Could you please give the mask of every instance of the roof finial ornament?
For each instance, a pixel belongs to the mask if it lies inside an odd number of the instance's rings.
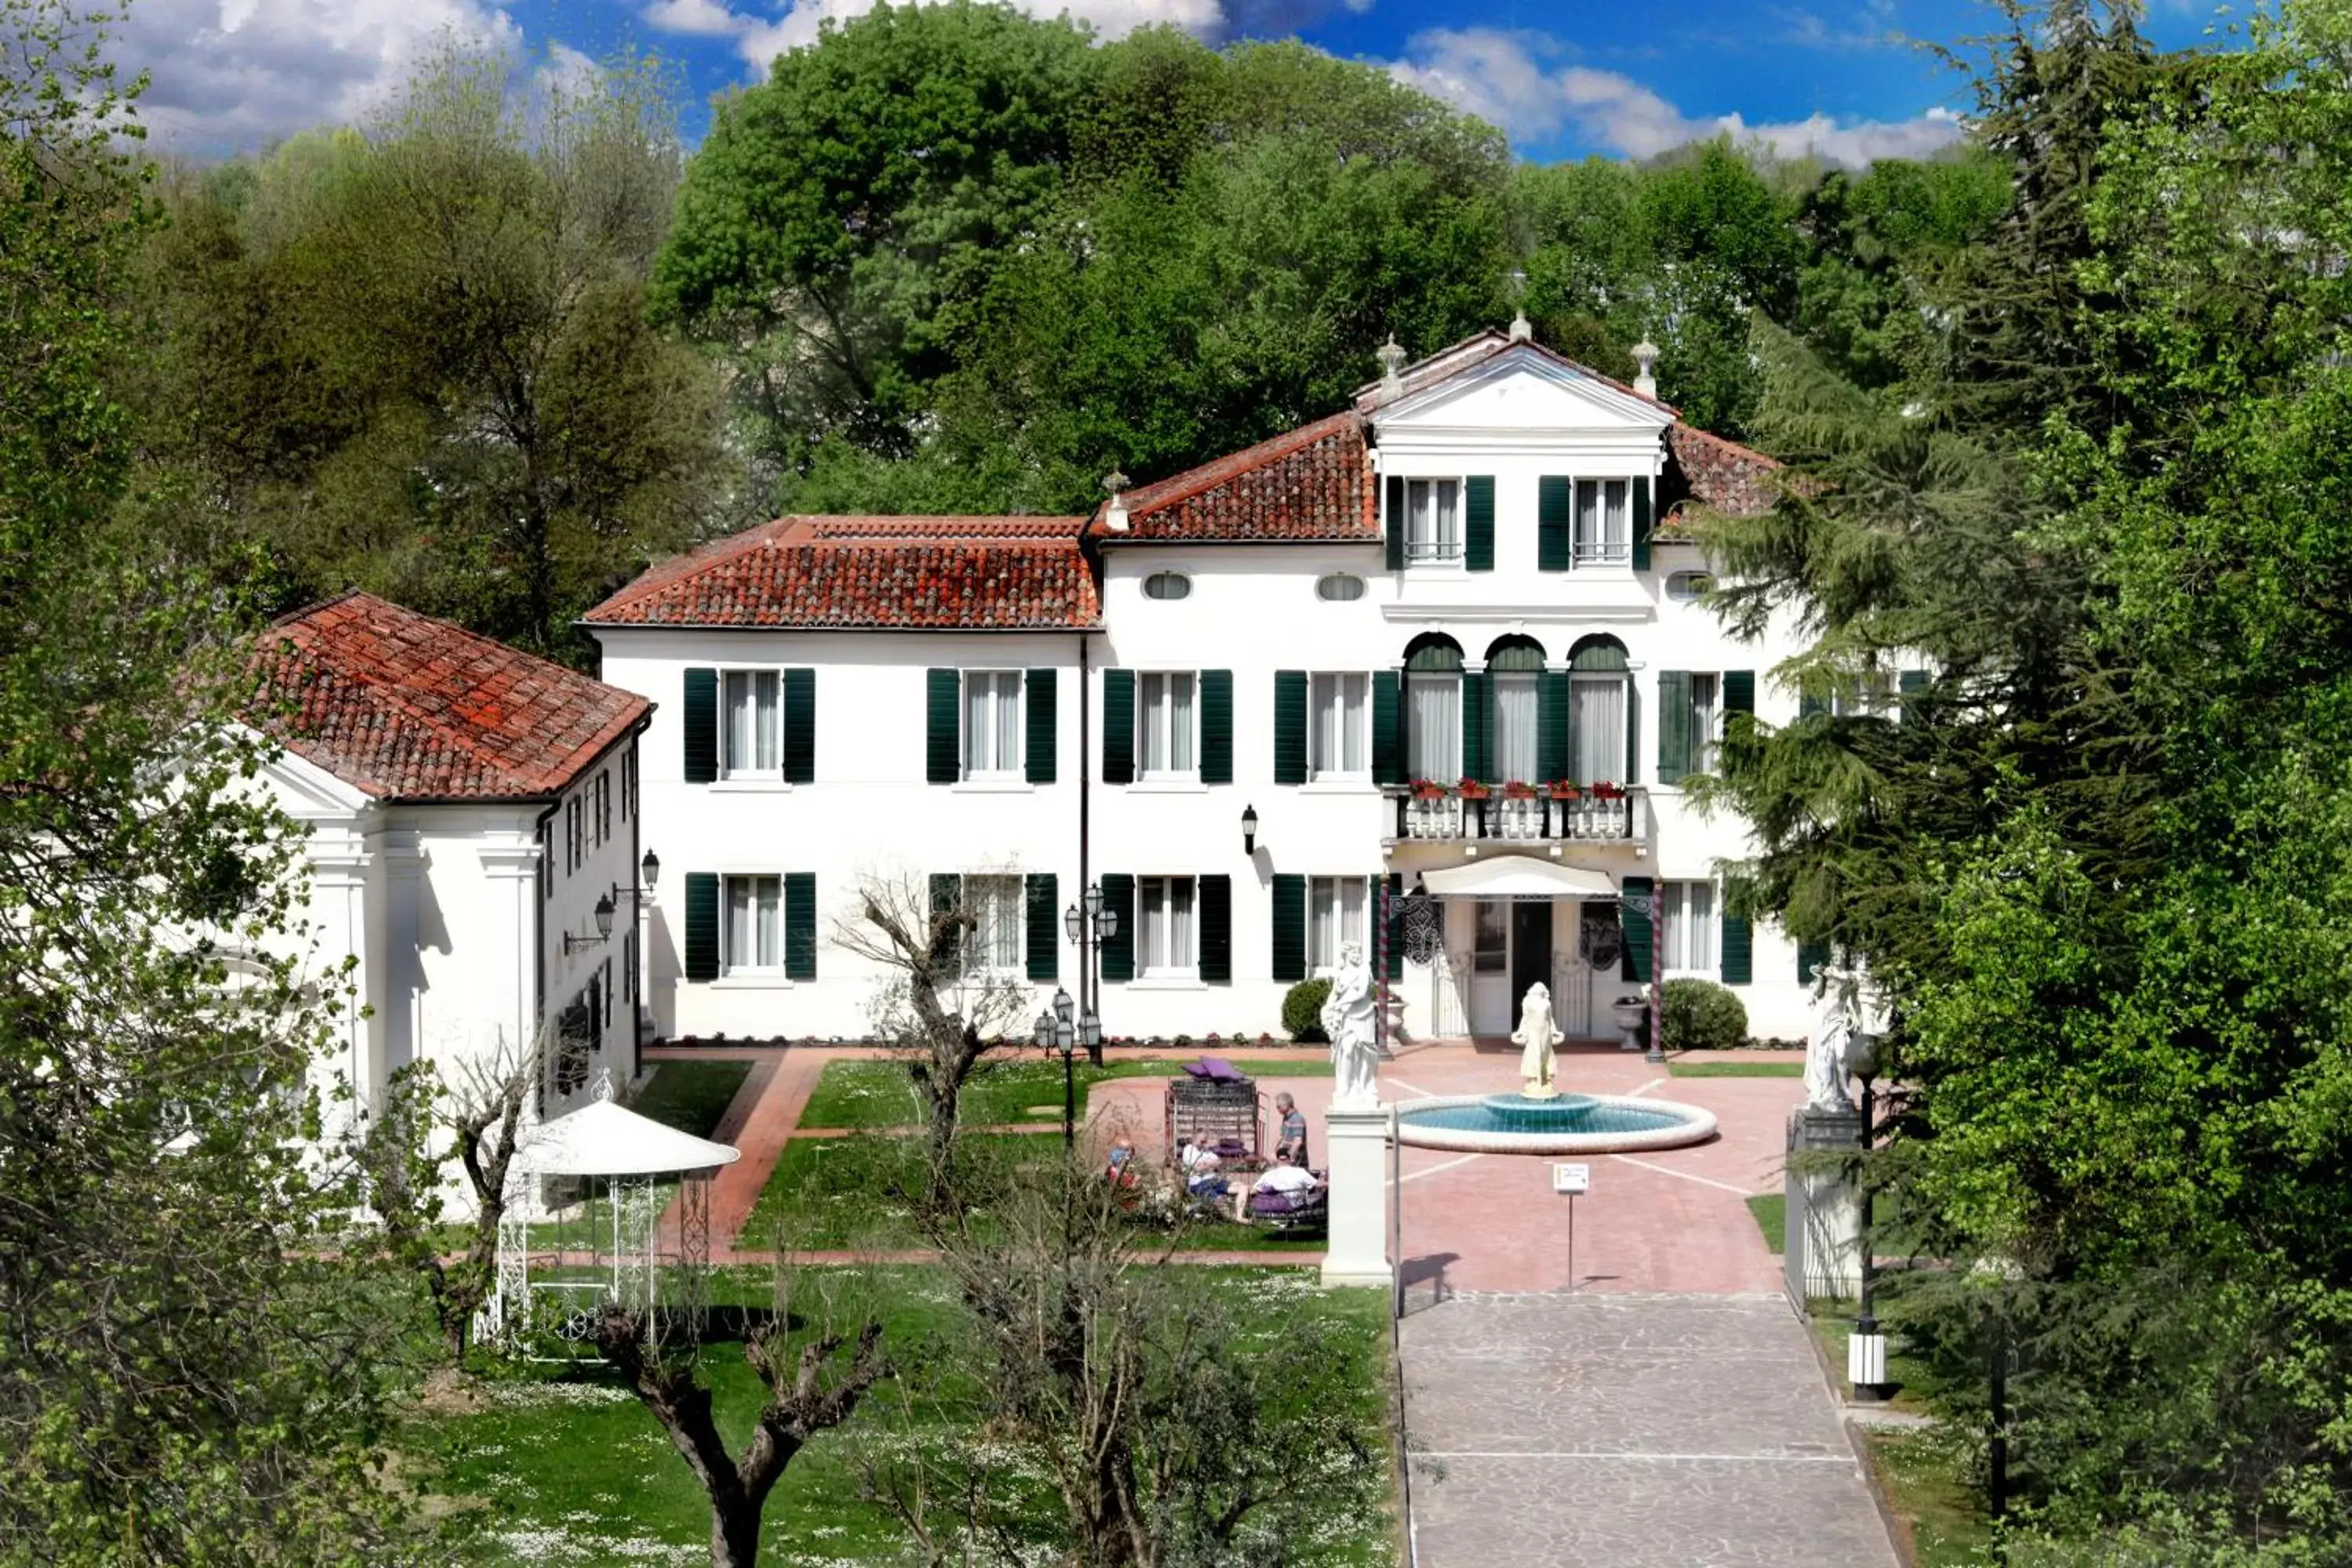
[[[1124,473],[1116,468],[1104,479],[1104,486],[1110,498],[1105,515],[1106,527],[1113,532],[1126,532],[1129,528],[1129,517],[1123,495],[1131,482]]]
[[[1657,387],[1654,374],[1654,366],[1661,353],[1660,349],[1645,336],[1643,340],[1633,346],[1631,352],[1637,367],[1633,387],[1637,394],[1654,399],[1657,397]]]
[[[1515,314],[1508,330],[1509,340],[1515,343],[1531,341],[1532,328],[1523,308],[1528,277],[1524,270],[1515,270],[1510,276],[1514,292]]]
[[[1403,391],[1402,369],[1407,358],[1406,351],[1398,343],[1391,330],[1387,341],[1376,352],[1376,357],[1382,369],[1382,388],[1385,393],[1398,393]]]
[[[599,1068],[590,1087],[591,1100],[597,1101],[610,1101],[614,1098],[615,1087],[609,1068]]]

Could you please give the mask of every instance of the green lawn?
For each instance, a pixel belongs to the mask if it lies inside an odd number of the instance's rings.
[[[708,1563],[708,1512],[700,1489],[652,1417],[599,1367],[569,1372],[528,1368],[428,1402],[402,1432],[400,1474],[438,1518],[436,1546],[444,1561],[500,1568],[527,1563]],[[970,1449],[986,1418],[940,1341],[954,1310],[944,1276],[925,1268],[803,1276],[803,1282],[871,1292],[898,1380],[841,1430],[822,1435],[795,1458],[767,1507],[761,1562],[812,1566],[911,1562],[903,1532],[878,1505],[858,1501],[863,1458],[916,1448]],[[1384,1449],[1385,1294],[1375,1290],[1318,1292],[1282,1271],[1186,1269],[1210,1288],[1247,1292],[1271,1340],[1310,1315],[1330,1327],[1318,1395],[1356,1415],[1366,1445]],[[1384,1509],[1321,1521],[1301,1536],[1299,1563],[1349,1567],[1389,1563],[1391,1523]],[[740,1453],[761,1394],[738,1344],[713,1344],[701,1356],[724,1434]],[[719,1281],[722,1295],[764,1303],[768,1287],[761,1270],[730,1270]],[[1040,1509],[1059,1507],[1040,1490]]]
[[[1962,1479],[1966,1457],[1956,1435],[1934,1428],[1864,1431],[1875,1479],[1893,1512],[1911,1538],[1913,1568],[1979,1568],[1993,1561],[1991,1531],[1981,1496]]]
[[[698,1137],[709,1137],[751,1070],[750,1061],[670,1060],[657,1064],[630,1106],[640,1114]]]
[[[1786,1227],[1786,1194],[1775,1193],[1752,1195],[1745,1200],[1759,1226],[1770,1252],[1777,1257],[1784,1254]]]
[[[802,1128],[874,1128],[919,1125],[922,1112],[903,1064],[887,1059],[841,1059],[827,1064],[798,1121]],[[966,1086],[961,1109],[961,1121],[974,1127],[1024,1124],[1056,1124],[1061,1121],[1064,1094],[1063,1068],[1058,1058],[1041,1059],[1034,1055],[985,1063]],[[1184,1057],[1162,1060],[1122,1061],[1098,1067],[1079,1063],[1072,1075],[1081,1115],[1091,1086],[1112,1079],[1175,1076]],[[1255,1078],[1330,1076],[1329,1059],[1319,1051],[1302,1051],[1289,1058],[1227,1058],[1241,1070]]]
[[[1675,1060],[1668,1063],[1670,1076],[1680,1078],[1802,1078],[1804,1065],[1800,1062],[1761,1060],[1756,1061],[1724,1060],[1696,1061]]]

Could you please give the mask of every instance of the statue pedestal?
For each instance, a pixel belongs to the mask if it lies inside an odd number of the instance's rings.
[[[1814,1161],[1825,1160],[1829,1153],[1859,1154],[1861,1125],[1859,1111],[1827,1110],[1806,1106],[1791,1113],[1788,1125],[1788,1163],[1784,1168],[1786,1233],[1783,1253],[1788,1291],[1800,1303],[1809,1298],[1843,1298],[1857,1295],[1860,1284],[1860,1211],[1854,1186],[1842,1172],[1826,1169],[1800,1169],[1801,1156],[1811,1152]]]
[[[1328,1168],[1329,1206],[1328,1248],[1319,1277],[1324,1286],[1390,1286],[1394,1279],[1389,1257],[1389,1145],[1391,1131],[1391,1110],[1384,1105],[1364,1110],[1329,1110],[1325,1116],[1325,1143]]]

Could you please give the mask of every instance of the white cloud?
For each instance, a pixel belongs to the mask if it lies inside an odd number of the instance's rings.
[[[357,121],[387,99],[404,80],[417,56],[446,38],[517,49],[521,31],[504,11],[479,0],[138,0],[119,27],[113,55],[128,68],[152,71],[152,86],[140,101],[141,117],[165,145],[202,152],[252,148],[305,127]]]
[[[815,42],[824,20],[845,21],[871,10],[876,0],[785,0],[781,8],[733,10],[721,0],[655,0],[639,13],[656,29],[704,37],[732,37],[740,54],[755,68],[764,71],[779,53]],[[1221,33],[1225,22],[1221,0],[1013,0],[1017,7],[1033,15],[1050,16],[1064,14],[1092,25],[1101,37],[1117,38],[1145,26],[1167,24],[1210,37]]]
[[[1879,157],[1920,157],[1958,138],[1963,126],[1951,110],[1936,107],[1908,121],[1838,121],[1820,113],[1798,121],[1750,123],[1738,113],[1692,118],[1655,92],[1621,73],[1557,62],[1561,47],[1542,36],[1481,28],[1428,30],[1409,40],[1407,58],[1390,65],[1391,76],[1492,121],[1520,143],[1548,142],[1564,132],[1639,159],[1695,140],[1728,132],[1737,142],[1761,143],[1784,158],[1811,153],[1832,163],[1859,167]]]

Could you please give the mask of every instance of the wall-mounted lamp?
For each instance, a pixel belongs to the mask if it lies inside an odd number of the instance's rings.
[[[567,956],[579,950],[597,945],[609,939],[616,908],[611,896],[600,896],[593,910],[597,933],[594,937],[579,936],[566,931],[563,937],[564,951]]]
[[[1253,805],[1246,805],[1241,820],[1244,837],[1245,856],[1254,855],[1259,820]]]

